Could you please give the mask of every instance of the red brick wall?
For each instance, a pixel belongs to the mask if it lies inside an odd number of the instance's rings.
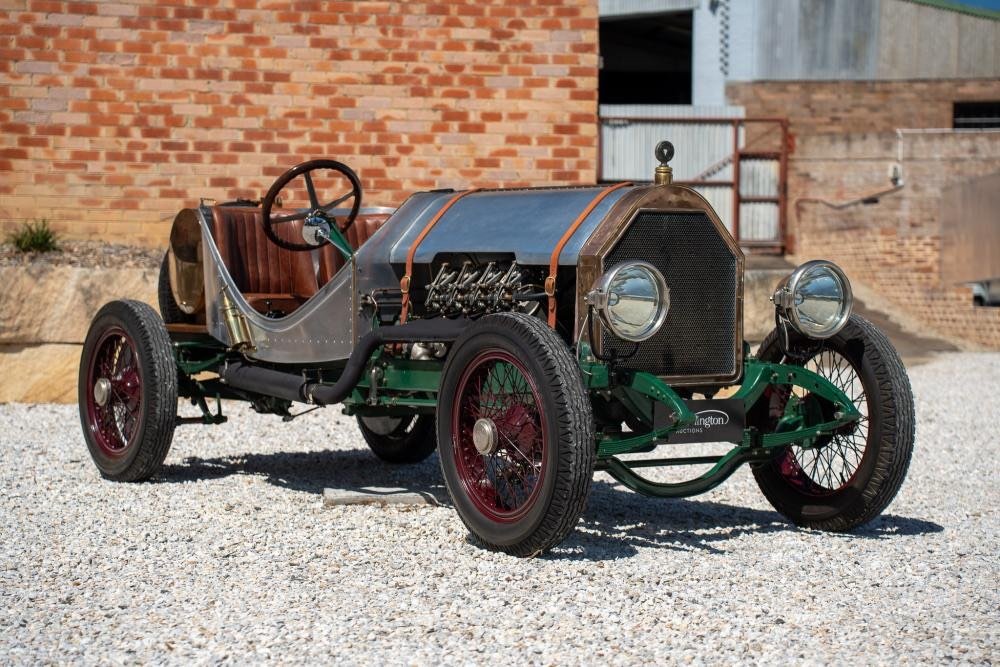
[[[958,341],[1000,350],[1000,309],[972,307],[970,289],[945,283],[941,275],[942,190],[962,181],[1000,170],[1000,133],[905,133],[900,143],[896,129],[951,128],[955,101],[1000,100],[1000,81],[993,79],[948,80],[828,82],[776,81],[728,84],[728,102],[745,106],[747,117],[788,117],[793,148],[789,159],[787,245],[797,259],[824,257],[842,264],[853,280],[881,299],[880,306],[916,327]],[[858,203],[835,210],[820,201],[840,205],[891,188],[887,168],[898,159],[900,147],[905,185],[900,191],[880,197],[877,204],[865,205]]]
[[[441,0],[434,2],[199,0],[4,0],[0,5],[0,234],[27,220],[45,218],[66,236],[161,244],[174,212],[200,198],[260,197],[277,174],[298,161],[332,156],[352,165],[363,179],[366,204],[395,206],[414,190],[440,187],[507,186],[593,182],[596,176],[597,0]]]
[[[816,135],[799,140],[790,175],[790,189],[811,195],[790,200],[798,202],[797,259],[823,257],[840,263],[854,282],[863,284],[880,302],[876,304],[919,329],[958,342],[1000,350],[1000,308],[974,308],[970,289],[945,281],[942,275],[942,225],[948,217],[942,209],[944,189],[985,174],[1000,172],[1000,133],[950,133],[904,134],[900,145],[894,134]],[[904,186],[896,192],[882,195],[875,204],[856,204],[834,210],[814,199],[840,203],[889,187],[886,166],[897,159],[901,148]]]
[[[832,179],[824,175],[821,181],[802,180],[796,165],[815,156],[805,155],[796,147],[813,137],[855,135],[859,133],[892,133],[899,129],[952,128],[953,106],[955,101],[1000,100],[1000,79],[966,79],[957,80],[859,81],[767,81],[726,84],[729,103],[745,106],[747,117],[780,117],[788,119],[792,150],[789,160],[788,201],[792,204],[798,199],[814,197],[849,198],[865,192],[879,189],[888,183],[886,158],[893,147],[884,147],[877,157],[878,169],[873,173],[853,169]],[[790,252],[795,252],[799,233],[796,209],[789,207],[785,242]],[[842,158],[854,157],[850,144],[841,144],[838,149]]]
[[[967,79],[962,80],[850,81],[780,81],[733,83],[727,84],[727,98],[730,103],[745,106],[747,116],[777,116],[789,118],[791,133],[802,136],[826,133],[891,132],[898,128],[952,128],[953,103],[957,101],[1000,101],[1000,79]]]

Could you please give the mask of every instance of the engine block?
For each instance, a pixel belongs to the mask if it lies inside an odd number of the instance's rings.
[[[427,316],[438,315],[450,316],[459,315],[469,316],[521,309],[522,304],[517,297],[523,292],[523,273],[515,261],[506,266],[490,261],[484,266],[466,261],[455,270],[447,261],[441,266],[431,284],[427,285],[427,294],[424,304]]]

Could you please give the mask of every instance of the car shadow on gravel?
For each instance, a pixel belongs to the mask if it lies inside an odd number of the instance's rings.
[[[450,506],[436,455],[418,464],[394,465],[383,462],[367,450],[323,450],[307,452],[279,452],[264,454],[250,453],[230,456],[206,458],[195,456],[186,457],[180,464],[166,464],[152,483],[179,483],[238,475],[262,476],[268,483],[291,490],[322,495],[325,488],[359,491],[373,487],[396,487],[433,496],[440,504]]]
[[[843,540],[872,539],[882,540],[897,537],[941,532],[945,528],[934,522],[888,514],[878,517],[865,527],[851,533],[828,533],[798,528],[774,511],[761,510],[705,500],[689,499],[658,499],[646,497],[609,482],[595,480],[586,511],[577,529],[563,543],[543,558],[561,560],[607,560],[633,556],[642,548],[657,548],[725,554],[728,543],[744,535],[765,535],[769,533],[803,533]]]
[[[599,561],[626,558],[637,554],[640,548],[656,548],[724,554],[732,541],[744,535],[797,532],[845,540],[879,540],[941,532],[943,527],[933,522],[889,514],[879,517],[863,528],[851,533],[825,533],[797,528],[776,512],[699,499],[654,499],[632,492],[617,484],[597,479],[593,483],[587,509],[577,527],[564,542],[542,559]],[[181,463],[165,465],[152,483],[181,483],[240,475],[259,476],[269,483],[285,489],[320,495],[327,488],[361,491],[373,487],[395,487],[432,496],[443,506],[452,507],[443,483],[436,454],[419,464],[391,465],[377,459],[367,450],[322,450],[307,452],[282,452],[205,458],[194,456],[185,458]]]

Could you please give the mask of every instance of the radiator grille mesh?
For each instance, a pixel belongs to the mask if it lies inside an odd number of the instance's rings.
[[[656,266],[662,273],[670,290],[671,306],[664,324],[656,335],[640,343],[634,355],[619,365],[625,369],[646,371],[661,376],[732,376],[736,374],[736,353],[742,341],[738,340],[737,323],[739,312],[737,300],[738,261],[708,216],[702,212],[640,212],[629,228],[604,259],[603,270],[629,260],[644,260]],[[615,350],[619,355],[629,354],[634,344],[621,340],[604,330],[602,342],[603,351]]]

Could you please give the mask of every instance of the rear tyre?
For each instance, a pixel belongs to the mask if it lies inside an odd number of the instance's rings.
[[[158,303],[160,314],[164,322],[169,324],[182,323],[186,324],[195,322],[195,317],[183,312],[177,304],[170,284],[168,263],[169,259],[169,250],[164,255],[160,266],[158,280]]]
[[[84,343],[78,382],[79,411],[85,439],[93,461],[103,476],[116,481],[139,481],[147,479],[158,471],[169,450],[175,425],[178,392],[176,367],[169,338],[162,320],[149,305],[135,301],[113,301],[101,308],[92,322]]]
[[[446,362],[439,399],[437,428],[439,456],[447,488],[462,521],[483,546],[518,556],[541,554],[562,541],[573,529],[586,506],[596,455],[591,407],[576,362],[564,342],[538,319],[523,314],[505,313],[482,317],[457,341]]]
[[[374,454],[383,461],[395,464],[412,464],[421,462],[431,455],[436,449],[433,417],[420,415],[374,417],[358,416],[357,421],[359,429],[366,442]]]
[[[863,417],[857,425],[819,440],[815,448],[805,449],[794,445],[781,449],[772,460],[753,467],[753,473],[761,490],[775,509],[800,526],[831,531],[847,531],[864,524],[880,514],[890,504],[904,481],[913,449],[915,423],[913,397],[905,369],[895,350],[883,333],[862,317],[854,314],[841,332],[824,342],[822,347],[793,362],[784,359],[776,330],[762,342],[758,356],[762,361],[799,363],[823,376],[851,397]],[[781,415],[789,394],[770,394],[771,415]],[[773,424],[766,424],[762,428],[773,429]]]

